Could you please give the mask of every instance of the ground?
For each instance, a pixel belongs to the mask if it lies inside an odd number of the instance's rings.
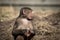
[[[32,19],[33,26],[34,26],[36,30],[36,35],[31,39],[34,40],[60,40],[59,36],[60,38],[60,11],[59,13],[60,10],[55,10],[57,9],[54,10],[50,9],[44,10],[40,9],[40,10],[35,9],[34,12],[35,10],[35,15],[34,13],[35,17],[33,21]],[[1,7],[0,8],[0,40],[13,40],[12,34],[11,34],[13,27],[15,21],[19,14],[19,9],[18,11],[15,7],[7,6],[3,7],[5,6]]]

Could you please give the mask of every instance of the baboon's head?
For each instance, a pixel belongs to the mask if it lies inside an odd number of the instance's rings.
[[[22,8],[21,8],[19,17],[24,17],[25,18],[32,19],[33,16],[32,11],[34,11],[30,8],[28,7],[24,7]]]

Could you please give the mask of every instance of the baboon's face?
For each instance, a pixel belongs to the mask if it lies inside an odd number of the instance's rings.
[[[24,11],[23,9],[24,16],[25,14],[28,19],[32,19],[33,16],[32,11],[32,10],[25,9]]]

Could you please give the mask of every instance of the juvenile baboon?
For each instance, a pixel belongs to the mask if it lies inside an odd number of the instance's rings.
[[[16,40],[16,39],[19,35],[22,36],[23,36],[24,40],[31,40],[31,38],[35,35],[33,27],[31,22],[32,18],[33,20],[32,9],[28,7],[24,7],[22,8],[21,8],[19,17],[17,19],[14,25],[14,27],[12,33],[12,34],[14,38],[14,40]]]

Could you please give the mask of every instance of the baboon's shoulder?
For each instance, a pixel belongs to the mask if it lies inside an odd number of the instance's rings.
[[[22,22],[21,18],[19,18],[15,21],[20,24],[21,22],[22,24]]]

